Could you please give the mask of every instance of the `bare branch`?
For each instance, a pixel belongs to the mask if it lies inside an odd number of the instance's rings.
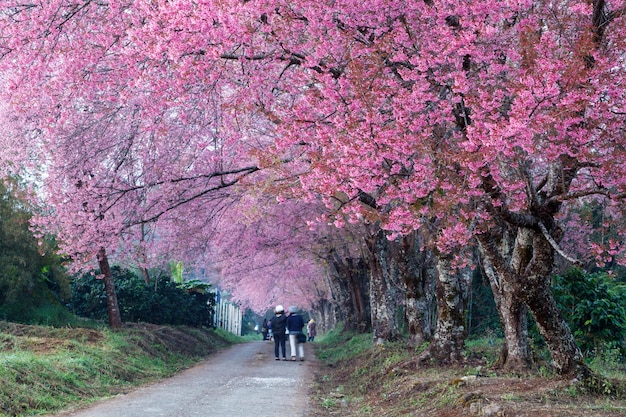
[[[552,237],[549,233],[545,225],[540,221],[538,225],[544,237],[548,241],[555,251],[565,259],[570,262],[576,265],[581,266],[584,264],[581,261],[571,257],[568,255],[560,248],[558,244]]]

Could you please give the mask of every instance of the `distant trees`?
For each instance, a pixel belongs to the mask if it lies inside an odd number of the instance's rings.
[[[36,308],[65,304],[71,298],[69,279],[62,265],[61,258],[57,255],[53,240],[47,239],[37,240],[30,228],[30,219],[34,212],[16,179],[8,178],[0,181],[0,318],[24,322],[37,322],[45,319],[36,313]]]

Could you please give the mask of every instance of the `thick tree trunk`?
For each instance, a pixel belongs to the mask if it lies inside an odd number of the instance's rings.
[[[345,322],[350,315],[350,309],[349,307],[351,303],[349,299],[350,295],[346,291],[345,286],[340,283],[344,278],[338,273],[336,265],[333,261],[329,261],[327,273],[327,281],[333,306],[334,306],[334,314],[335,316],[334,321],[339,322]]]
[[[438,276],[436,290],[438,311],[436,331],[429,349],[420,356],[420,361],[430,360],[440,363],[460,363],[464,361],[463,351],[467,330],[465,324],[465,316],[468,300],[469,290],[471,283],[472,273],[469,268],[458,269],[452,266],[452,258],[439,256],[437,260],[437,268]]]
[[[405,316],[408,327],[409,338],[406,344],[412,348],[418,346],[431,339],[436,323],[436,311],[435,290],[436,274],[432,251],[424,249],[417,230],[392,242],[392,248],[398,254],[393,256],[397,259],[400,278],[404,285],[404,298]]]
[[[532,363],[528,335],[527,307],[516,295],[511,284],[512,280],[516,279],[509,271],[494,267],[502,263],[504,258],[509,259],[509,267],[511,267],[509,245],[505,242],[498,245],[498,250],[492,242],[488,241],[488,235],[478,236],[479,248],[483,270],[488,278],[503,329],[505,343],[502,350],[498,365],[502,369],[513,371],[521,371],[528,370]],[[519,239],[515,246],[518,250],[521,248]],[[515,255],[515,263],[519,263],[520,257]]]
[[[590,371],[583,361],[583,355],[575,340],[571,331],[562,316],[552,292],[550,277],[551,268],[554,262],[554,249],[540,232],[529,231],[532,242],[533,256],[520,280],[515,282],[515,290],[522,296],[522,300],[527,304],[550,351],[554,367],[559,374],[570,375],[585,379],[590,375]]]
[[[121,317],[116,294],[115,287],[108,260],[106,253],[105,248],[101,248],[97,257],[99,263],[100,271],[103,275],[103,279],[106,297],[109,322],[109,326],[112,328],[120,328],[122,325]]]
[[[488,277],[503,328],[505,342],[498,362],[498,366],[503,369],[510,371],[521,371],[528,370],[532,363],[528,335],[528,321],[527,316],[528,308],[522,303],[516,299],[510,286],[506,280],[498,280],[493,270],[489,271],[489,267],[485,266],[485,270]]]
[[[328,255],[329,273],[329,286],[338,311],[338,321],[343,321],[345,330],[353,330],[359,332],[368,332],[371,328],[369,305],[369,286],[368,275],[363,259],[341,259],[337,252],[333,251]]]
[[[526,305],[534,317],[540,331],[550,351],[555,369],[560,374],[586,377],[591,373],[583,362],[582,354],[553,297],[550,279],[551,270],[554,263],[554,249],[541,232],[525,228],[518,228],[514,246],[509,259],[496,249],[494,242],[485,235],[479,236],[480,246],[486,260],[486,272],[493,268],[492,279],[497,282],[497,290],[494,295],[498,294],[500,305],[499,310],[503,318],[503,325],[507,342],[507,356],[504,365],[507,368],[527,367],[531,359],[522,315],[526,314],[521,305]]]
[[[370,285],[366,265],[362,258],[357,259],[350,259],[346,260],[348,266],[351,272],[348,277],[347,283],[349,290],[353,295],[352,300],[355,313],[354,322],[355,330],[361,333],[369,332],[372,328],[371,321],[371,315],[369,297],[369,287]]]
[[[504,239],[505,233],[513,228],[517,230],[514,254],[518,259],[512,259],[509,267],[497,250],[488,251],[493,255],[490,261],[501,283],[506,281],[510,286],[513,299],[523,303],[529,308],[550,351],[554,366],[557,372],[563,375],[573,375],[587,382],[595,378],[582,359],[582,355],[569,328],[561,315],[552,293],[550,278],[559,241],[562,234],[555,220],[555,216],[560,212],[562,203],[561,197],[567,194],[578,170],[582,167],[574,157],[564,154],[551,162],[544,176],[535,184],[533,176],[528,171],[526,181],[529,203],[527,212],[514,212],[502,204],[504,200],[500,189],[489,173],[485,172],[482,186],[498,205],[491,206],[490,210],[496,220],[500,222],[500,228],[492,226],[488,234]],[[493,241],[485,240],[493,247]]]
[[[416,277],[407,277],[407,282],[405,282],[407,293],[404,301],[405,305],[405,313],[408,327],[409,337],[407,344],[411,348],[419,346],[432,339],[433,331],[436,325],[436,317],[435,286],[436,274],[430,271],[423,271],[423,275]]]
[[[375,344],[379,344],[400,339],[400,333],[398,325],[398,315],[397,292],[399,285],[394,285],[394,278],[397,278],[397,270],[396,259],[394,259],[390,250],[390,243],[383,231],[379,231],[370,241],[371,254],[370,261],[370,296],[371,320],[373,332],[373,336]]]
[[[330,301],[325,299],[322,299],[317,302],[315,306],[311,312],[311,317],[316,321],[317,325],[317,330],[318,334],[323,334],[334,328],[337,324],[334,305]]]

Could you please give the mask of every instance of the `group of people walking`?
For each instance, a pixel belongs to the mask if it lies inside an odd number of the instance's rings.
[[[304,342],[314,340],[316,333],[316,324],[312,318],[307,324],[307,333],[305,334],[303,330],[305,326],[304,320],[298,312],[296,306],[291,306],[286,314],[282,305],[277,305],[274,311],[275,315],[269,320],[264,319],[262,327],[263,340],[273,340],[275,360],[280,360],[282,353],[282,360],[287,361],[286,348],[286,342],[288,337],[290,347],[291,361],[299,360],[304,362]]]

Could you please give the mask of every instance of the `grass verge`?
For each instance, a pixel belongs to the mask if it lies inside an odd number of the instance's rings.
[[[430,367],[416,367],[414,359],[419,352],[408,349],[401,343],[374,346],[371,334],[356,334],[337,330],[315,340],[316,355],[322,363],[317,373],[311,417],[352,416],[402,417],[406,416],[435,417],[473,416],[560,417],[609,417],[626,416],[626,400],[616,395],[590,395],[580,391],[574,381],[564,380],[544,371],[542,366],[526,375],[513,375],[500,372],[492,367],[498,356],[502,341],[486,340],[470,340],[467,345],[468,362],[462,366]],[[594,370],[604,376],[623,381],[626,376],[626,366],[621,362],[604,358],[605,362],[596,361]]]
[[[11,417],[40,415],[80,406],[99,399],[124,392],[131,387],[169,376],[196,363],[212,352],[236,342],[237,338],[222,332],[206,329],[138,324],[128,325],[118,331],[112,331],[106,328],[57,328],[16,324],[0,321],[0,417]]]

